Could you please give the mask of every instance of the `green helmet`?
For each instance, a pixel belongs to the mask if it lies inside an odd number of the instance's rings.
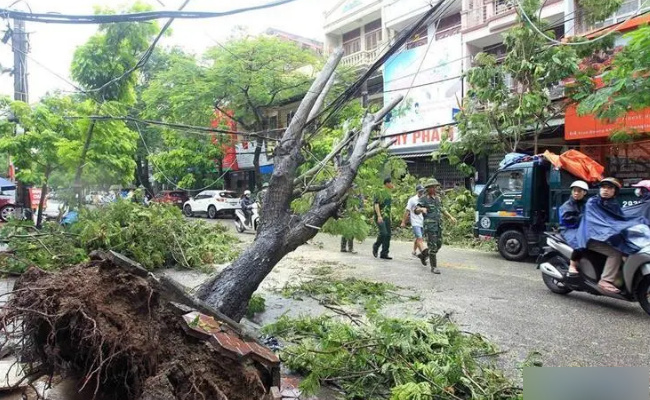
[[[262,187],[264,188],[268,188],[269,186],[270,185],[266,182],[264,183],[263,183]]]
[[[427,188],[431,187],[440,186],[439,181],[438,183],[437,179],[433,178],[434,179],[430,179],[425,182],[424,187]]]

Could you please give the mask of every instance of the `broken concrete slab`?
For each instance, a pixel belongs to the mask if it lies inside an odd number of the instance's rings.
[[[10,357],[0,361],[0,390],[6,390],[15,388],[26,375],[23,366],[19,363],[15,357]],[[27,386],[28,382],[21,382],[19,387],[23,387]]]

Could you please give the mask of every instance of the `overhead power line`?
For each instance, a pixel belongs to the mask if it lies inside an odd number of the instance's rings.
[[[115,14],[107,15],[103,14],[93,15],[58,14],[50,13],[32,13],[14,10],[6,8],[0,8],[0,15],[4,18],[12,18],[18,20],[43,23],[68,24],[100,24],[130,22],[142,22],[160,19],[170,18],[187,19],[195,19],[218,18],[253,11],[270,8],[297,1],[295,0],[278,0],[263,4],[218,12],[194,11],[153,11],[122,14]]]
[[[210,135],[212,133],[216,133],[240,136],[257,137],[271,141],[279,141],[280,139],[262,135],[265,134],[271,134],[277,132],[281,133],[285,131],[285,128],[272,129],[258,132],[245,132],[229,130],[200,126],[196,126],[177,123],[172,123],[161,121],[141,119],[130,116],[112,116],[108,115],[104,116],[91,115],[89,116],[65,116],[66,119],[87,119],[99,121],[106,120],[113,120],[126,121],[151,125],[162,126],[175,129],[182,130],[199,132],[205,135]]]

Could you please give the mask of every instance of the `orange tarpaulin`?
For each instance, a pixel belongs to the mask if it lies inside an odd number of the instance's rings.
[[[598,182],[602,179],[604,171],[604,167],[597,162],[580,151],[574,150],[570,150],[561,154],[559,156],[547,150],[543,155],[547,160],[557,168],[563,169],[575,176],[590,183]]]

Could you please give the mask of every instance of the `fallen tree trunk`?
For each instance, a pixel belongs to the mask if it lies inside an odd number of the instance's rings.
[[[366,114],[360,130],[348,132],[342,142],[335,145],[330,154],[316,167],[298,177],[298,169],[304,162],[302,151],[306,143],[305,133],[310,130],[307,123],[320,109],[334,78],[334,72],[342,56],[341,49],[332,55],[306,95],[276,149],[274,157],[274,169],[262,211],[263,218],[256,241],[236,260],[219,274],[213,277],[203,284],[196,295],[234,320],[239,321],[244,315],[250,298],[259,285],[281,259],[315,236],[328,219],[334,216],[345,199],[362,163],[389,146],[392,142],[382,142],[380,138],[371,139],[371,134],[380,126],[384,116],[401,101],[401,96],[375,114]],[[313,180],[327,163],[338,159],[338,175],[325,183],[312,185]],[[303,214],[296,214],[291,211],[291,201],[309,192],[315,193],[311,208]]]

